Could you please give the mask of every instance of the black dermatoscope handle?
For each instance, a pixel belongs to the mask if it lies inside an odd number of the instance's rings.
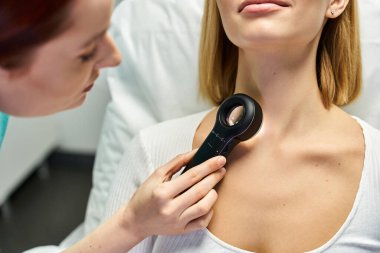
[[[257,133],[261,127],[263,116],[262,110],[259,104],[252,98],[244,94],[235,94],[226,99],[221,105],[217,113],[215,124],[212,130],[200,147],[192,159],[183,170],[181,173],[182,174],[191,168],[198,165],[211,158],[218,155],[228,156],[232,150],[239,142],[247,140]]]

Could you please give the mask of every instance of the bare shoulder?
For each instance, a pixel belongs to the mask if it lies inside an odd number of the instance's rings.
[[[364,131],[360,123],[354,118],[339,108],[335,108],[331,118],[335,119],[331,121],[331,133],[336,137],[330,137],[341,143],[346,147],[352,149],[359,150],[363,151],[364,147]]]
[[[331,160],[335,160],[339,164],[345,164],[344,168],[351,168],[345,172],[354,173],[361,171],[364,160],[364,155],[366,150],[364,130],[361,125],[356,119],[339,108],[335,107],[331,115],[331,120],[327,123],[325,128],[324,128],[326,139],[324,139],[325,143],[325,151],[329,153]]]

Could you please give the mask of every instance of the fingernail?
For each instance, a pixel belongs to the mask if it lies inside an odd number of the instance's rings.
[[[223,167],[222,169],[221,167],[221,171],[224,175],[226,173],[226,169]]]
[[[223,156],[219,156],[217,161],[217,165],[219,166],[223,166],[226,162],[226,158]]]

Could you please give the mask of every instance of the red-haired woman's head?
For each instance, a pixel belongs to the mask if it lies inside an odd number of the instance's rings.
[[[3,67],[12,68],[22,64],[25,57],[33,48],[47,41],[64,30],[68,25],[69,16],[70,10],[73,0],[56,0],[52,1],[40,0],[30,0],[26,1],[12,0],[1,0],[0,7],[0,63]]]
[[[93,83],[99,74],[99,70],[104,67],[115,66],[120,62],[120,56],[112,40],[107,32],[113,7],[113,0],[30,0],[26,1],[14,0],[0,0],[0,111],[21,116],[45,115],[80,105],[84,100]]]

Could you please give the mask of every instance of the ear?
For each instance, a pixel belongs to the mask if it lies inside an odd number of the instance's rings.
[[[326,17],[329,18],[335,18],[341,15],[344,11],[350,0],[331,0],[328,7],[326,14]]]
[[[0,81],[5,81],[6,83],[9,79],[11,74],[10,70],[5,67],[1,64],[0,65]]]

